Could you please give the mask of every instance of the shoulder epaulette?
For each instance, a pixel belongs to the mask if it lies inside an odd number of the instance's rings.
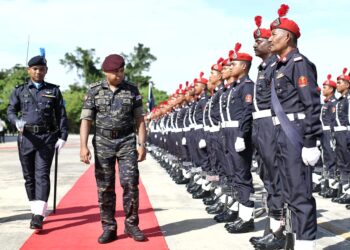
[[[134,83],[127,81],[125,81],[126,84],[134,87],[136,87],[138,86]]]
[[[103,83],[101,82],[95,82],[97,83],[93,83],[89,85],[90,90],[92,88],[94,88],[101,85]]]
[[[14,87],[17,88],[24,86],[26,83],[22,83],[24,84],[19,84]]]
[[[58,85],[46,82],[45,83],[45,84],[52,87],[56,87],[58,88],[61,86]]]
[[[294,60],[296,62],[304,60],[303,59],[303,57],[301,56],[297,56],[299,57],[295,57]]]

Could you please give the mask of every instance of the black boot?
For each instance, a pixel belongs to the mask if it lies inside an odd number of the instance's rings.
[[[255,220],[251,219],[248,221],[244,221],[240,218],[239,218],[235,221],[234,221],[231,227],[228,227],[226,228],[229,233],[243,233],[250,232],[254,231],[254,221]]]
[[[43,223],[44,217],[40,215],[32,215],[32,219],[30,223],[30,228],[33,229],[42,229],[43,225]]]
[[[207,191],[203,189],[200,190],[200,191],[192,195],[192,198],[195,199],[201,199],[209,196],[210,195],[210,191]]]
[[[328,188],[325,192],[323,196],[325,198],[336,198],[338,193],[338,189],[336,189]]]
[[[225,207],[225,205],[223,203],[219,202],[218,204],[211,209],[208,209],[207,212],[209,214],[218,214],[223,212]]]
[[[207,205],[212,205],[218,202],[218,201],[223,194],[224,193],[218,194],[220,195],[215,195],[215,192],[213,197],[212,195],[212,198],[209,197],[208,199],[204,201],[204,204]]]
[[[117,239],[116,232],[116,230],[106,230],[108,229],[104,230],[102,234],[98,239],[98,243],[103,244],[105,244],[113,241]]]
[[[197,192],[201,189],[201,185],[197,184],[194,185],[196,186],[194,186],[190,189],[187,191],[192,194]]]
[[[342,184],[340,183],[338,188],[337,197],[331,199],[332,202],[334,202],[338,203],[338,200],[342,197],[343,193],[342,191],[343,187],[342,189]]]
[[[238,211],[233,211],[229,209],[228,209],[222,213],[219,214],[214,217],[214,220],[219,223],[227,222],[232,222],[236,220],[238,216]]]
[[[344,194],[339,198],[337,202],[340,204],[350,204],[350,194],[346,194],[346,193]]]
[[[261,250],[264,249],[273,250],[282,249],[285,245],[286,238],[284,234],[283,235],[284,227],[280,227],[275,233],[272,232],[268,234],[255,243],[254,247],[257,249]]]
[[[348,204],[347,206],[346,204],[346,209],[350,210],[350,204]]]
[[[139,228],[138,226],[126,225],[125,224],[125,228],[124,233],[130,236],[136,241],[145,241],[146,239],[145,235],[144,234]]]
[[[323,186],[322,185],[321,190],[318,194],[323,197],[324,197],[324,196],[327,192],[329,188],[329,180],[327,179],[325,179]]]

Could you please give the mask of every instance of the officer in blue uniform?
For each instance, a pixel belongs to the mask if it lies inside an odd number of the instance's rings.
[[[319,194],[326,198],[334,198],[337,194],[337,190],[330,187],[329,184],[333,185],[335,178],[336,165],[334,147],[335,147],[333,134],[334,132],[335,120],[336,106],[337,100],[335,96],[336,86],[337,88],[336,82],[331,80],[331,75],[327,75],[327,79],[323,84],[323,89],[324,103],[321,110],[321,120],[323,133],[321,137],[321,141],[323,160],[324,170],[323,177],[325,178],[324,183],[321,190]]]
[[[252,139],[259,156],[260,176],[263,182],[268,195],[267,196],[268,217],[264,237],[253,237],[249,240],[257,249],[270,249],[284,246],[284,238],[282,233],[284,229],[282,221],[283,217],[283,203],[280,185],[280,179],[278,173],[278,167],[275,163],[275,154],[277,145],[274,139],[275,128],[272,122],[271,99],[271,79],[274,65],[276,65],[277,57],[270,52],[268,40],[272,32],[268,29],[260,28],[262,20],[262,16],[255,16],[255,22],[258,28],[253,33],[255,41],[254,46],[255,54],[263,60],[258,69],[258,75],[254,90],[253,107],[254,105]]]
[[[336,145],[336,160],[337,166],[340,176],[338,191],[338,196],[332,199],[332,201],[342,204],[350,204],[350,138],[349,132],[350,128],[350,120],[349,116],[350,108],[350,97],[349,93],[350,81],[350,76],[346,74],[347,70],[348,69],[344,68],[343,72],[344,73],[337,78],[337,90],[340,96],[336,105],[336,124],[334,128]]]
[[[291,222],[292,228],[291,232],[296,240],[294,249],[313,249],[317,233],[316,210],[316,202],[312,195],[312,168],[318,161],[321,154],[315,143],[322,133],[322,128],[320,120],[320,111],[321,107],[319,94],[317,90],[317,75],[315,65],[297,50],[297,40],[300,36],[300,29],[294,21],[283,17],[288,11],[289,7],[283,4],[278,12],[279,17],[271,23],[270,28],[272,33],[269,39],[271,43],[271,52],[276,53],[279,57],[271,84],[271,102],[273,110],[276,115],[273,119],[276,131],[275,138],[277,145],[276,159],[282,186],[282,195],[288,206],[288,211],[291,211]]]
[[[251,66],[252,58],[249,54],[240,52],[241,44],[237,42],[231,59],[232,63],[231,75],[235,80],[227,97],[227,102],[228,110],[227,112],[228,120],[225,127],[229,129],[225,135],[227,151],[226,156],[232,165],[234,174],[233,178],[235,191],[237,192],[237,203],[239,203],[238,212],[238,217],[232,223],[226,224],[226,228],[229,233],[246,233],[254,230],[254,222],[253,218],[254,204],[250,197],[254,191],[250,169],[252,161],[252,143],[251,139],[253,102],[253,89],[254,83],[249,77],[249,71]]]
[[[32,57],[28,63],[28,73],[30,77],[29,81],[23,84],[17,86],[11,95],[7,111],[8,119],[12,125],[16,126],[19,131],[18,142],[19,157],[21,162],[27,196],[30,202],[32,217],[30,224],[30,228],[35,229],[42,229],[43,221],[47,207],[47,203],[50,191],[50,171],[55,149],[60,150],[64,145],[68,136],[68,123],[63,98],[58,86],[44,81],[45,76],[47,72],[47,62],[44,55]]]

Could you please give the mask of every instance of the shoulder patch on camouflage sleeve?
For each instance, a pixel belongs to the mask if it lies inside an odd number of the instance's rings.
[[[303,57],[301,56],[297,56],[299,57],[295,57],[294,60],[296,62],[304,60],[303,59]]]

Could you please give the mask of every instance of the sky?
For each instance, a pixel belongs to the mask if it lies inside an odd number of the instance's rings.
[[[326,79],[327,74],[332,74],[332,80],[340,75],[344,67],[350,68],[349,55],[350,34],[349,30],[350,18],[350,0],[292,0],[288,1],[256,0],[237,1],[233,0],[123,0],[0,0],[0,22],[1,26],[0,53],[0,69],[8,69],[17,64],[24,65],[26,61],[28,37],[29,35],[29,58],[39,54],[39,47],[45,47],[49,70],[45,80],[60,85],[64,91],[69,85],[79,80],[75,71],[68,72],[59,62],[67,52],[73,53],[78,46],[84,49],[94,49],[101,62],[108,54],[124,52],[128,55],[139,42],[151,49],[151,53],[157,57],[157,61],[152,63],[150,71],[145,73],[151,76],[157,88],[172,94],[180,84],[198,77],[202,70],[208,78],[211,66],[220,57],[226,58],[230,49],[239,41],[242,45],[241,52],[251,53],[254,57],[250,77],[255,81],[257,73],[256,68],[262,60],[254,56],[253,44],[253,32],[256,28],[254,18],[257,14],[263,16],[262,27],[268,27],[273,20],[277,18],[277,10],[282,3],[288,4],[290,8],[286,17],[295,21],[301,29],[301,36],[298,42],[299,51],[316,64],[318,73],[318,82],[320,86]]]

